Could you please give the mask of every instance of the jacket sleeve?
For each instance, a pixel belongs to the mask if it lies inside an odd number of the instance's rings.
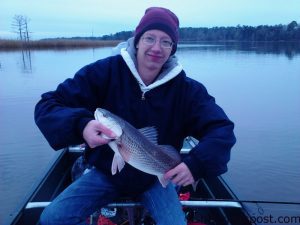
[[[191,136],[195,138],[199,141],[198,143],[183,160],[187,165],[191,171],[193,176],[196,180],[203,177],[217,176],[227,171],[227,164],[230,159],[230,152],[233,145],[235,144],[236,140],[233,132],[234,126],[233,122],[229,120],[222,108],[217,105],[214,98],[208,94],[206,88],[201,84],[194,81],[189,86],[190,93],[187,99],[185,112],[187,112],[185,125],[187,136]]]
[[[68,79],[59,85],[55,91],[48,92],[42,95],[40,100],[37,104],[35,108],[34,118],[37,125],[53,149],[57,150],[71,145],[83,143],[82,131],[87,123],[94,118],[93,114],[96,107],[100,105],[104,95],[107,81],[107,74],[108,69],[99,62],[97,62],[84,67],[75,74],[74,78]]]

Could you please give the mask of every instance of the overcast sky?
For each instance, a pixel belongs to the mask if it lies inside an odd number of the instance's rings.
[[[294,20],[300,23],[300,0],[171,0],[150,1],[142,0],[40,0],[1,0],[0,7],[0,38],[15,38],[17,34],[13,34],[11,26],[14,15],[22,15],[26,16],[30,19],[29,28],[32,39],[38,39],[48,37],[98,36],[114,33],[125,30],[134,30],[137,24],[144,13],[145,9],[150,6],[162,6],[171,9],[179,18],[181,27],[203,27],[226,26],[248,25],[253,26],[264,25],[287,24]]]

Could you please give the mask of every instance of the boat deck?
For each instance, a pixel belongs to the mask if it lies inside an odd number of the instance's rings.
[[[235,225],[250,225],[249,216],[233,193],[221,177],[216,178],[202,179],[198,182],[196,190],[189,186],[181,189],[180,194],[190,193],[190,199],[181,201],[184,210],[189,221],[194,221],[194,224],[204,224],[211,225],[215,224],[222,225],[226,225],[230,224]],[[71,183],[71,169],[74,162],[82,153],[82,149],[74,148],[70,148],[63,150],[53,165],[49,169],[32,193],[24,202],[20,210],[14,214],[6,224],[21,225],[26,225],[37,224],[41,213],[46,205],[50,202],[67,186]],[[141,207],[140,203],[131,201],[123,201],[113,203],[107,206],[107,208],[113,208],[122,209],[137,208]],[[123,220],[122,224],[135,224],[132,222]],[[146,223],[144,220],[144,224],[152,224],[150,223]],[[116,222],[116,224],[121,224],[121,222]]]

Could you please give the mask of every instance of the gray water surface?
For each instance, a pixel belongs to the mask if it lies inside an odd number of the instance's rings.
[[[299,167],[300,155],[300,54],[299,47],[280,47],[271,45],[223,44],[192,44],[179,46],[177,54],[181,63],[185,69],[187,75],[203,83],[219,104],[236,124],[235,131],[237,138],[237,143],[233,149],[228,171],[224,177],[238,197],[245,200],[290,201],[300,201],[300,171]],[[43,92],[55,89],[59,82],[73,76],[75,72],[85,65],[110,55],[111,48],[64,51],[53,51],[9,52],[0,52],[0,147],[0,222],[14,212],[45,170],[57,155],[50,147],[35,125],[33,118],[34,107]],[[257,205],[248,206],[251,213],[256,218],[263,215],[286,216],[295,216],[300,214],[300,206],[277,206],[260,204],[263,209],[262,215]]]

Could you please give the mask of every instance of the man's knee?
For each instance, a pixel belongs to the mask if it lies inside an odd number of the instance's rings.
[[[40,224],[43,225],[52,225],[57,224],[55,225],[62,224],[67,224],[68,218],[67,218],[65,213],[61,210],[58,210],[58,207],[56,207],[51,204],[45,208],[42,213],[40,217]]]
[[[46,225],[51,224],[51,216],[49,211],[51,210],[46,209],[49,207],[46,207],[43,211],[40,217],[40,219],[39,223],[42,225]]]

